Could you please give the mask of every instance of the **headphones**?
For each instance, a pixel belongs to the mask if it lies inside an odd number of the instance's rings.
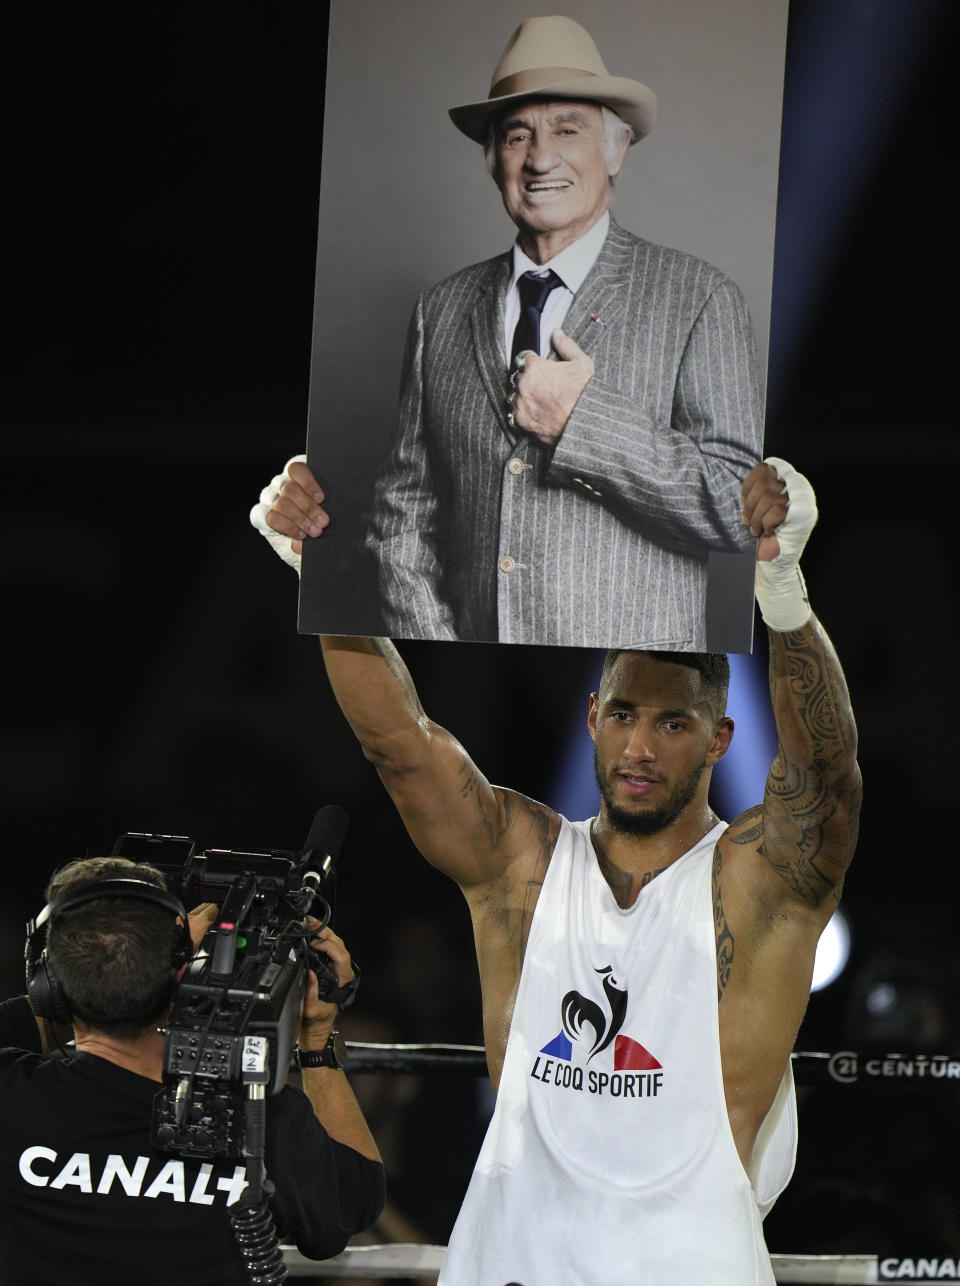
[[[27,991],[35,1016],[57,1023],[68,1024],[72,1021],[71,1008],[61,985],[51,968],[46,949],[46,940],[50,922],[62,913],[99,898],[120,897],[147,902],[163,908],[183,921],[178,927],[171,964],[176,970],[193,958],[194,948],[188,925],[187,914],[180,900],[163,888],[144,880],[131,878],[114,878],[105,880],[84,882],[68,890],[45,906],[35,919],[29,921],[26,928],[25,965]]]

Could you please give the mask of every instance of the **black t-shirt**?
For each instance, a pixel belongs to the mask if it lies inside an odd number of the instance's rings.
[[[94,1286],[136,1282],[138,1286],[169,1286],[173,1282],[236,1286],[247,1281],[229,1222],[230,1209],[245,1183],[244,1160],[183,1158],[155,1150],[150,1143],[151,1111],[158,1084],[91,1054],[42,1057],[36,1027],[25,999],[0,1003],[0,1282],[5,1286],[48,1286],[59,1279]],[[301,1091],[288,1087],[267,1101],[266,1169],[277,1190],[270,1204],[281,1237],[312,1258],[330,1257],[378,1216],[384,1197],[383,1167],[328,1137]]]

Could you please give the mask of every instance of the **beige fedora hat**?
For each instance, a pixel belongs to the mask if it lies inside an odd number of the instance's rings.
[[[634,129],[634,141],[648,133],[653,124],[656,108],[656,97],[653,91],[639,81],[609,75],[591,36],[580,24],[565,16],[545,16],[526,19],[512,35],[493,73],[488,97],[483,101],[449,109],[449,114],[456,127],[476,142],[485,142],[490,118],[503,107],[524,98],[544,96],[590,101],[609,107]]]

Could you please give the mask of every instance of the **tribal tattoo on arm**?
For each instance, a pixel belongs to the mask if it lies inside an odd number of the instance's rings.
[[[730,979],[734,955],[734,937],[728,926],[722,903],[720,884],[720,875],[723,859],[719,842],[715,847],[712,871],[712,890],[717,960],[718,1004]]]
[[[814,618],[803,629],[786,632],[770,631],[770,687],[778,735],[778,750],[767,779],[763,809],[761,853],[775,872],[803,899],[814,906],[839,901],[843,878],[856,844],[861,794],[860,776],[856,761],[856,729],[844,676],[830,641]]]

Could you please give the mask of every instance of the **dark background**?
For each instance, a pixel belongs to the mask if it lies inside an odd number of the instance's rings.
[[[417,859],[325,690],[314,640],[295,635],[295,580],[246,524],[260,488],[305,439],[322,120],[325,22],[324,6],[204,3],[178,9],[139,7],[123,19],[47,3],[15,32],[8,48],[19,69],[8,119],[6,276],[4,596],[7,644],[3,776],[7,887],[0,920],[2,994],[19,990],[23,919],[38,910],[49,871],[73,857],[106,851],[123,829],[189,833],[207,847],[299,846],[317,806],[338,801],[353,815],[339,878],[338,923],[366,968],[365,1022],[392,1039],[478,1039],[478,996],[466,915],[456,891]],[[846,888],[854,951],[844,978],[812,999],[801,1048],[878,1047],[960,1055],[954,751],[957,635],[953,317],[956,282],[949,153],[956,8],[924,0],[804,0],[791,11],[766,449],[790,459],[815,482],[822,518],[803,562],[813,600],[845,663],[860,724],[866,795],[860,849]],[[809,1091],[797,1178],[767,1224],[772,1250],[957,1254],[958,1080],[953,1087]],[[404,647],[428,710],[455,730],[490,777],[549,801],[574,706],[583,702],[597,658],[571,651],[418,644]],[[438,1161],[416,1154],[424,1129],[458,1135],[418,1094],[397,1147],[395,1198],[432,1237],[440,1237],[455,1196],[422,1195]],[[463,1118],[463,1146],[439,1187],[454,1193],[475,1142],[474,1086],[451,1092],[450,1112]],[[894,999],[881,1016],[867,1007],[879,980]]]

